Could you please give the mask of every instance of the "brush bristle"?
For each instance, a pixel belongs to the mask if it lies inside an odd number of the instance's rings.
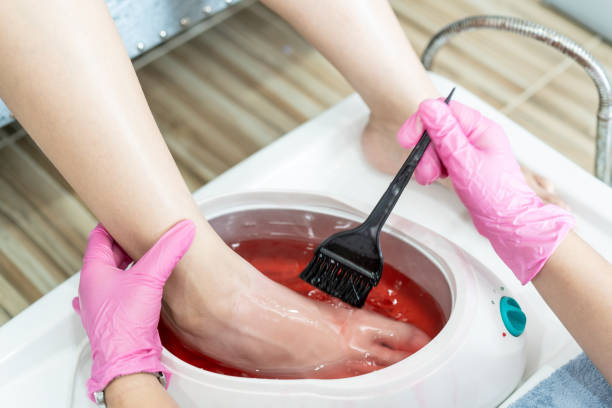
[[[319,252],[315,256],[304,270],[299,276],[303,280],[328,294],[338,298],[344,302],[359,308],[362,307],[370,291],[374,285],[372,281],[357,270],[350,268]]]

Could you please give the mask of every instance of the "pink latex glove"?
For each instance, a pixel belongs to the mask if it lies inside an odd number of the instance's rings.
[[[427,100],[422,102],[416,114],[407,121],[398,134],[399,141],[404,146],[412,144],[408,129],[416,129],[417,117],[428,132],[435,148],[421,173],[421,181],[429,183],[447,171],[458,196],[469,211],[479,233],[489,239],[495,251],[523,284],[527,283],[539,272],[556,248],[575,224],[575,219],[569,212],[553,204],[545,204],[526,183],[519,166],[513,155],[509,142],[501,127],[475,110],[453,100],[448,106],[441,100]],[[436,159],[442,165],[436,167]]]
[[[117,244],[101,224],[95,227],[90,234],[84,258],[79,287],[79,297],[73,298],[73,306],[79,314],[90,341],[93,361],[91,377],[87,382],[88,394],[93,401],[93,392],[103,390],[115,377],[142,372],[157,373],[164,372],[169,381],[169,375],[160,362],[162,347],[157,327],[160,315],[163,287],[173,269],[191,245],[195,232],[193,221],[185,220],[178,223],[162,236],[156,244],[135,264],[128,271],[124,270],[132,261]]]
[[[447,171],[435,151],[432,143],[427,148],[413,174],[414,179],[421,185],[428,185],[440,178],[446,178],[448,175]],[[398,142],[405,148],[411,149],[415,147],[424,132],[424,128],[422,123],[419,119],[419,115],[415,113],[402,125],[398,132]]]

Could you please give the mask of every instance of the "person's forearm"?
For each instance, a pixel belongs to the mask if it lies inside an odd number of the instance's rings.
[[[175,408],[179,406],[176,403],[163,387],[155,376],[145,373],[140,373],[117,378],[109,384],[105,391],[105,400],[108,408],[129,408],[140,407],[163,408]]]
[[[532,281],[538,291],[610,384],[612,384],[612,297],[608,294],[612,288],[612,266],[574,233],[570,232],[567,237],[556,250],[539,273]]]
[[[210,230],[194,202],[166,146],[149,109],[132,66],[104,1],[52,0],[41,2],[32,0],[0,1],[0,95],[21,123],[91,210],[132,257],[138,258],[172,225],[181,219],[190,218],[196,222],[198,233],[195,246],[201,249],[209,247],[201,244]]]
[[[384,0],[336,0],[331,2],[323,0],[310,1],[300,0],[263,0],[262,2],[290,23],[331,62],[332,62],[363,98],[372,111],[372,115],[403,121],[412,114],[423,99],[438,96],[437,92],[423,67],[408,41],[388,2]]]

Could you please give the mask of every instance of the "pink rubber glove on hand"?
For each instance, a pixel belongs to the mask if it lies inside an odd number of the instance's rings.
[[[508,139],[499,125],[474,110],[454,101],[447,105],[442,100],[425,100],[420,106],[417,112],[400,131],[398,138],[402,145],[412,144],[404,138],[409,135],[407,129],[414,129],[417,116],[431,138],[435,150],[421,173],[422,181],[430,183],[448,171],[456,193],[468,210],[479,233],[489,239],[495,251],[523,284],[527,283],[539,272],[556,248],[575,224],[574,216],[554,204],[545,204],[526,183],[519,166],[513,155]],[[436,168],[436,159],[443,165]]]
[[[441,162],[436,153],[433,144],[430,144],[420,160],[413,174],[414,179],[421,185],[430,185],[439,178],[446,178],[448,175],[446,168]],[[404,123],[398,132],[398,141],[402,147],[409,149],[414,148],[420,139],[425,129],[422,123],[419,119],[419,115],[415,113]]]
[[[87,383],[88,393],[92,401],[94,392],[103,390],[115,377],[142,372],[152,373],[163,372],[170,378],[160,362],[162,347],[157,327],[160,315],[163,287],[174,267],[190,247],[196,230],[193,222],[186,220],[178,223],[162,236],[158,242],[129,270],[124,270],[132,261],[117,244],[100,223],[89,236],[80,278],[79,297],[73,299],[73,306],[80,315],[83,325],[90,340],[93,361],[91,377]]]

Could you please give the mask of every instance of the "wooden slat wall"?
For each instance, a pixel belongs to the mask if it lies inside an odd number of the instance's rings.
[[[194,190],[267,144],[326,109],[352,92],[351,87],[331,65],[276,15],[256,4],[140,70],[139,77],[157,121],[189,187]],[[587,76],[575,65],[556,52],[530,40],[503,33],[475,32],[462,35],[442,50],[433,69],[465,86],[589,171],[593,163],[596,93]],[[5,322],[79,269],[88,231],[95,225],[95,219],[31,140],[25,138],[0,150],[0,324]],[[392,4],[405,31],[419,54],[436,30],[457,19],[474,14],[506,14],[530,19],[556,29],[583,44],[609,69],[612,65],[610,46],[588,31],[533,0],[393,0]]]

